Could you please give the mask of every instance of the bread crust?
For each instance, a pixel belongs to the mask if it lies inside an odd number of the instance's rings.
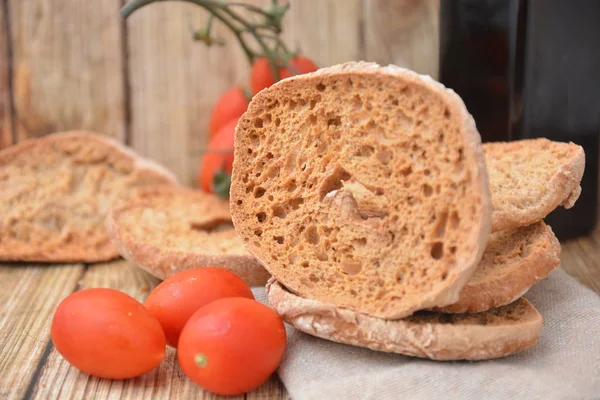
[[[269,93],[277,93],[279,103],[285,101],[286,87],[294,82],[312,87],[322,79],[330,77],[374,76],[383,79],[401,79],[408,85],[421,88],[429,94],[441,98],[448,107],[452,109],[452,118],[460,128],[460,136],[464,150],[465,164],[469,166],[468,191],[478,195],[478,204],[472,204],[477,209],[476,220],[461,237],[469,250],[460,256],[458,261],[448,267],[449,271],[444,277],[434,281],[429,289],[403,297],[399,295],[390,295],[384,306],[376,305],[372,301],[354,305],[351,300],[337,296],[331,291],[322,291],[321,301],[325,298],[339,306],[349,308],[382,318],[394,319],[409,315],[420,309],[451,304],[458,300],[459,292],[473,273],[483,253],[491,228],[491,202],[484,156],[479,135],[472,117],[467,111],[461,99],[455,92],[430,78],[396,66],[379,67],[376,63],[353,62],[319,70],[314,73],[293,77],[277,83],[254,98],[245,115],[241,118],[236,130],[236,141],[231,192],[232,219],[238,233],[251,253],[275,276],[294,292],[309,297],[317,296],[307,286],[291,278],[290,270],[298,270],[298,266],[288,267],[285,271],[273,261],[272,256],[264,247],[256,244],[256,239],[253,234],[259,226],[251,220],[245,207],[254,208],[245,204],[241,207],[235,206],[243,201],[250,200],[243,176],[249,167],[246,145],[249,141],[247,129],[252,125],[251,119],[269,107],[263,102]],[[298,218],[302,218],[308,214],[302,212]]]
[[[517,228],[492,234],[484,255],[476,272],[471,279],[463,288],[457,303],[444,307],[434,308],[433,311],[448,313],[465,313],[482,312],[514,302],[522,296],[535,284],[544,278],[560,264],[561,245],[549,226],[541,221],[530,226]]]
[[[418,315],[398,320],[386,320],[340,308],[311,299],[306,299],[293,294],[272,278],[266,286],[271,306],[281,315],[284,320],[303,332],[328,340],[375,350],[443,361],[458,360],[484,360],[502,357],[526,350],[537,342],[542,327],[543,319],[535,307],[524,298],[501,308],[478,314],[440,314],[423,312]]]
[[[209,233],[191,242],[185,250],[170,245],[167,241],[168,232],[154,232],[151,226],[141,230],[148,233],[147,237],[136,235],[124,219],[128,214],[142,210],[155,210],[164,211],[168,218],[193,222],[194,217],[208,221],[213,220],[222,222],[230,220],[227,202],[218,198],[214,195],[180,187],[141,189],[130,202],[110,212],[106,222],[108,232],[113,244],[124,258],[155,276],[162,279],[189,269],[201,267],[218,267],[234,272],[252,286],[265,285],[270,275],[251,254],[233,249],[217,254],[202,248],[208,241],[218,243],[224,240],[239,242],[234,231]],[[169,204],[157,204],[157,198],[170,198],[191,204],[186,210],[177,210],[174,203],[169,211]],[[192,206],[203,202],[209,204],[211,215],[201,216],[193,215]],[[178,237],[194,238],[191,226],[188,233],[182,232],[170,238],[176,242]],[[151,241],[151,236],[160,235],[166,239],[161,242]],[[145,220],[137,219],[138,223],[143,225]]]
[[[112,139],[92,132],[82,131],[67,131],[25,141],[0,151],[0,179],[8,182],[0,195],[5,205],[12,204],[11,208],[0,217],[0,260],[10,261],[59,262],[97,262],[109,260],[119,256],[117,251],[112,245],[105,230],[104,219],[108,210],[106,202],[117,202],[128,196],[135,186],[154,185],[172,185],[177,183],[175,176],[159,165],[138,156],[131,150]],[[93,183],[78,182],[89,194],[76,199],[70,192],[75,184],[73,164],[87,168],[86,174],[92,167],[97,178]],[[74,201],[85,209],[90,218],[96,220],[82,232],[74,220],[73,211],[63,204]],[[66,161],[63,169],[50,177],[48,182],[40,180],[45,168],[61,166],[51,161],[61,157]],[[34,150],[36,155],[48,157],[44,164],[38,159],[31,160]],[[101,186],[102,181],[107,175],[111,176],[111,185]],[[120,182],[121,193],[117,193],[114,187],[116,182]],[[24,174],[17,177],[11,174],[24,170]],[[38,164],[43,170],[36,170]],[[87,178],[84,173],[83,182]]]
[[[585,154],[582,147],[571,142],[567,143],[551,141],[545,138],[540,138],[508,142],[483,143],[489,173],[492,193],[493,211],[492,231],[494,232],[531,224],[541,220],[559,206],[570,208],[575,204],[581,192],[580,182],[585,168]],[[519,178],[507,174],[501,167],[511,168],[513,173],[520,173]],[[548,157],[548,165],[533,164],[543,157]],[[508,156],[514,157],[508,163],[503,158]],[[526,179],[524,183],[519,179]]]

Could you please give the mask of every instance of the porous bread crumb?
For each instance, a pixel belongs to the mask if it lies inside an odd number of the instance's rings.
[[[257,94],[238,124],[231,194],[232,217],[237,231],[246,246],[280,282],[295,293],[382,318],[400,318],[422,308],[456,302],[459,292],[479,261],[489,233],[491,210],[485,167],[479,137],[472,119],[458,96],[440,84],[398,67],[379,67],[364,63],[350,63],[285,80]]]
[[[541,220],[560,205],[570,208],[574,205],[581,192],[580,182],[585,168],[585,154],[582,147],[573,143],[564,143],[551,141],[544,138],[506,142],[484,143],[484,148],[489,176],[493,207],[493,232],[531,224]]]
[[[529,288],[544,278],[560,264],[561,246],[551,228],[542,221],[533,224],[528,226],[510,229],[491,234],[483,256],[474,274],[461,291],[458,302],[448,306],[434,309],[436,311],[450,313],[481,312],[517,301]]]
[[[75,131],[49,135],[41,138],[23,142],[0,152],[0,180],[2,187],[0,198],[0,260],[56,262],[94,262],[108,260],[119,256],[110,242],[104,225],[105,219],[111,207],[129,198],[136,187],[175,184],[175,178],[165,170],[137,156],[131,151],[112,140],[89,132]]]

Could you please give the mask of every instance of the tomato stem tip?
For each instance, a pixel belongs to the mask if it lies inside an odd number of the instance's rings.
[[[197,366],[201,368],[202,368],[206,367],[208,362],[207,358],[204,354],[200,353],[196,355],[194,361]]]

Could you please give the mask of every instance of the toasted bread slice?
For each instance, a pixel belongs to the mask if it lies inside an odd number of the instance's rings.
[[[457,301],[460,290],[473,273],[483,253],[491,227],[491,207],[484,159],[479,136],[472,118],[457,95],[432,79],[395,66],[382,67],[369,63],[349,63],[284,80],[257,94],[237,125],[231,195],[232,218],[237,231],[246,246],[276,278],[297,294],[382,318],[400,318],[420,309],[451,304]]]
[[[466,314],[447,314],[421,311],[409,317],[397,320],[386,320],[344,309],[315,300],[303,298],[293,294],[272,278],[267,285],[268,298],[271,305],[285,321],[291,324],[301,331],[328,340],[382,351],[435,360],[482,360],[502,357],[523,351],[536,343],[542,328],[542,315],[523,297],[511,304],[482,313]]]
[[[582,147],[573,143],[554,142],[544,138],[507,142],[485,143],[484,148],[489,176],[493,207],[493,232],[531,224],[541,220],[560,205],[568,209],[574,205],[581,192],[580,182],[585,168],[585,155]]]
[[[482,259],[476,271],[469,281],[463,288],[457,303],[444,307],[435,309],[435,311],[450,313],[481,312],[511,303],[526,293],[532,286],[545,277],[560,264],[560,256],[561,248],[559,242],[549,226],[541,221],[528,226],[506,230],[492,234]]]
[[[113,243],[123,257],[154,275],[162,279],[187,269],[199,267],[220,267],[236,273],[251,285],[264,285],[270,275],[246,249],[238,238],[232,226],[228,202],[215,195],[180,187],[158,187],[139,190],[128,204],[112,211],[107,219],[107,226]]]
[[[25,141],[15,146],[0,151],[0,181],[2,185],[0,192],[0,260],[52,262],[98,262],[118,257],[118,252],[111,244],[106,231],[104,222],[110,208],[117,203],[127,200],[136,187],[171,184],[175,184],[175,177],[161,167],[139,157],[113,140],[88,132],[74,131],[45,136],[39,139]]]

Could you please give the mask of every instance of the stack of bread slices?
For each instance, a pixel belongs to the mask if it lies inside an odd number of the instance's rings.
[[[256,95],[238,125],[235,140],[235,156],[230,203],[234,227],[245,246],[273,276],[266,287],[271,304],[285,320],[302,331],[326,339],[372,349],[440,360],[475,360],[495,358],[525,350],[537,342],[542,326],[542,315],[522,296],[560,263],[560,244],[543,218],[559,205],[571,208],[579,196],[585,156],[580,146],[540,139],[482,145],[474,121],[459,96],[432,79],[401,68],[360,62],[344,64],[282,81]]]

